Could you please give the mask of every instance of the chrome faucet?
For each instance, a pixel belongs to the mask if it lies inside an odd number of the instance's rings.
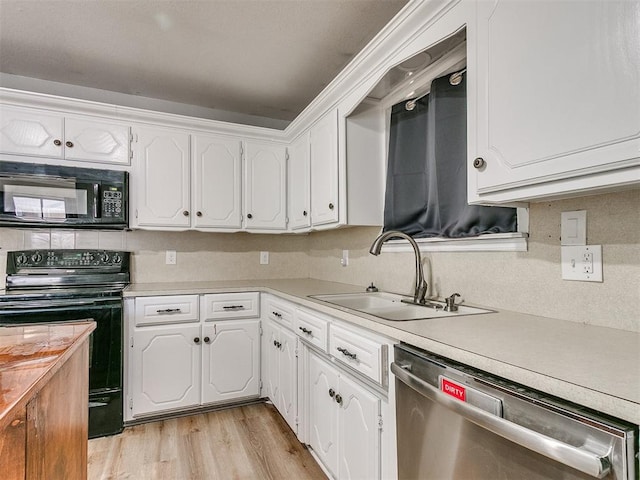
[[[424,278],[422,262],[421,256],[418,245],[412,237],[402,232],[393,230],[382,233],[374,241],[369,252],[373,255],[378,256],[381,252],[382,244],[389,239],[393,237],[401,237],[409,241],[414,250],[415,258],[415,266],[416,270],[415,277],[415,285],[413,303],[418,304],[425,304],[426,302],[425,298],[428,287],[427,283]]]

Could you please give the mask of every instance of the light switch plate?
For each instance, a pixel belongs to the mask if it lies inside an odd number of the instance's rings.
[[[584,246],[561,246],[562,278],[566,280],[597,282],[603,282],[602,253],[602,245],[586,245]]]
[[[561,212],[561,245],[586,245],[587,241],[586,236],[586,210],[579,211]]]
[[[177,252],[174,250],[167,250],[166,253],[166,259],[165,263],[168,265],[175,265],[177,262]]]

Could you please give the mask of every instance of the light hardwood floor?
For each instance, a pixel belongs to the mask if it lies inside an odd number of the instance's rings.
[[[166,480],[243,479],[302,480],[326,480],[326,477],[307,449],[301,444],[271,404],[255,404],[185,417],[149,423],[126,428],[121,435],[89,440],[89,480],[124,479]]]

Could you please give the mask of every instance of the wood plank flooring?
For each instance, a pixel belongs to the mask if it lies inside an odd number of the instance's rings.
[[[255,404],[201,414],[155,422],[129,427],[120,435],[89,440],[89,480],[125,479],[146,480],[193,480],[216,479],[326,480],[326,476],[307,450],[297,439],[294,434],[271,404]]]

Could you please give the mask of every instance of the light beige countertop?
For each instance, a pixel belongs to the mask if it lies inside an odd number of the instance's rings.
[[[284,280],[256,280],[133,284],[125,290],[125,297],[179,294],[195,294],[249,291],[259,291],[274,294],[303,306],[310,307],[351,323],[524,385],[629,421],[640,425],[640,334],[638,333],[507,311],[475,315],[396,322],[384,320],[367,314],[356,314],[352,311],[313,299],[309,295],[362,292],[364,287],[310,279],[288,279]]]

